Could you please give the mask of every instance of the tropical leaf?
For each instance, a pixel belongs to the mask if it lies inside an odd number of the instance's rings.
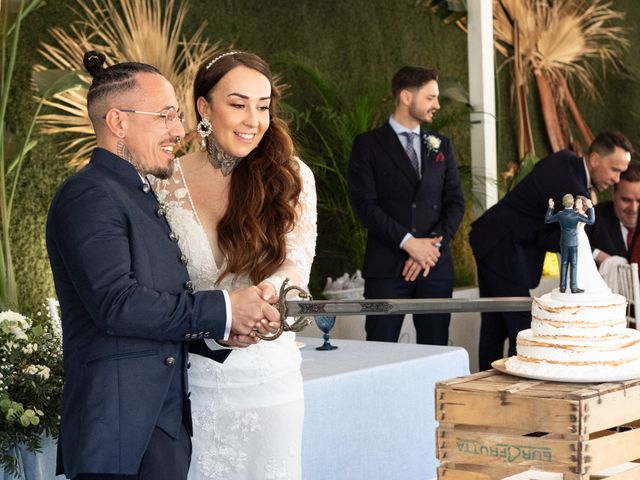
[[[310,84],[312,91],[320,97],[320,101],[303,109],[296,109],[290,105],[285,105],[285,110],[296,127],[293,131],[301,157],[312,169],[316,178],[318,197],[319,225],[319,240],[316,265],[329,269],[319,273],[321,278],[338,274],[344,271],[353,271],[361,267],[364,255],[366,232],[356,217],[351,207],[348,190],[347,170],[352,143],[355,136],[380,124],[385,109],[385,94],[387,87],[369,88],[362,94],[355,97],[347,97],[322,73],[302,58],[288,54],[276,57],[277,63],[301,76]]]
[[[88,86],[82,77],[82,72],[78,72],[61,69],[48,69],[46,70],[34,71],[32,77],[35,88],[37,92],[45,96],[54,95],[65,92],[69,90],[83,86],[86,88]]]

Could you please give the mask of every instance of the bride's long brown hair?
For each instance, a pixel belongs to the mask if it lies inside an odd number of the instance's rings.
[[[215,55],[200,66],[194,82],[194,98],[197,120],[202,120],[197,108],[197,99],[202,96],[210,103],[210,93],[224,75],[234,68],[242,65],[260,72],[268,79],[271,85],[270,125],[256,148],[235,167],[231,175],[228,207],[217,228],[219,246],[226,259],[226,266],[218,278],[218,282],[229,274],[246,274],[254,284],[258,284],[277,269],[286,259],[286,247],[285,236],[293,229],[302,184],[297,163],[294,159],[295,150],[287,125],[277,114],[277,100],[281,94],[274,84],[272,74],[268,65],[256,55],[244,52],[235,52],[221,56]]]

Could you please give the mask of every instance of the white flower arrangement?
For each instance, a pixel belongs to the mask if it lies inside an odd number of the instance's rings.
[[[57,302],[48,304],[47,315],[36,313],[34,321],[18,313],[9,310],[0,312],[0,417],[0,466],[13,475],[19,474],[17,460],[11,453],[16,445],[23,445],[35,452],[40,446],[40,441],[43,434],[57,436],[63,380],[61,338],[61,329],[57,312]]]

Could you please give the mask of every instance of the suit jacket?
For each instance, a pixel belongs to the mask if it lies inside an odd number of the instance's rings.
[[[204,337],[223,338],[226,325],[226,307],[223,291],[193,293],[182,255],[152,192],[143,190],[142,179],[129,163],[99,147],[93,153],[90,164],[63,184],[53,199],[47,222],[47,246],[62,314],[65,381],[60,434],[60,451],[65,475],[72,478],[81,473],[136,474],[154,427],[159,424],[170,433],[180,427],[184,412],[189,422],[186,369],[187,339],[201,342]]]
[[[592,249],[598,249],[610,255],[616,255],[626,258],[628,254],[628,250],[620,226],[620,221],[615,214],[614,209],[613,202],[609,201],[598,204],[594,207],[595,211],[595,223],[591,226],[586,227],[586,232],[589,238]]]
[[[587,210],[587,216],[580,214],[572,208],[565,208],[554,214],[552,207],[548,207],[544,222],[549,223],[559,222],[561,229],[560,244],[561,248],[578,246],[578,232],[577,227],[580,222],[590,225],[594,224],[594,212],[592,207]]]
[[[486,268],[509,283],[531,289],[539,283],[546,251],[560,251],[559,241],[560,233],[556,225],[546,224],[544,220],[549,198],[553,198],[556,205],[561,205],[562,196],[567,193],[589,197],[589,189],[584,160],[570,151],[566,150],[551,155],[539,161],[530,173],[497,203],[480,216],[472,225],[469,239],[479,268]]]
[[[464,211],[464,199],[452,145],[449,139],[437,133],[421,130],[422,146],[421,150],[422,178],[418,178],[395,131],[387,122],[381,127],[355,137],[351,153],[349,168],[349,189],[354,212],[368,230],[363,277],[392,278],[399,277],[408,254],[399,247],[401,242],[408,232],[416,237],[443,236],[440,261],[432,273],[448,265],[446,275],[453,277],[448,246],[461,221]],[[429,151],[424,141],[429,134],[440,139],[441,143],[437,151]]]

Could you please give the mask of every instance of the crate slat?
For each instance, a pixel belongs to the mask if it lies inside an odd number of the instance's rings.
[[[583,449],[585,454],[589,459],[590,472],[596,472],[618,465],[633,459],[640,457],[640,430],[630,430],[619,432],[586,441]]]
[[[471,463],[475,465],[498,466],[507,466],[516,465],[522,467],[546,471],[570,471],[577,464],[578,442],[559,439],[552,439],[488,433],[438,429],[437,436],[438,453],[441,461],[457,463]],[[587,473],[583,471],[574,473]]]
[[[510,427],[517,426],[532,432],[537,431],[565,433],[577,433],[579,429],[578,403],[554,398],[534,398],[521,395],[511,395],[506,392],[479,392],[437,389],[436,388],[437,402],[436,420],[443,422],[461,424],[494,426],[499,427]]]

